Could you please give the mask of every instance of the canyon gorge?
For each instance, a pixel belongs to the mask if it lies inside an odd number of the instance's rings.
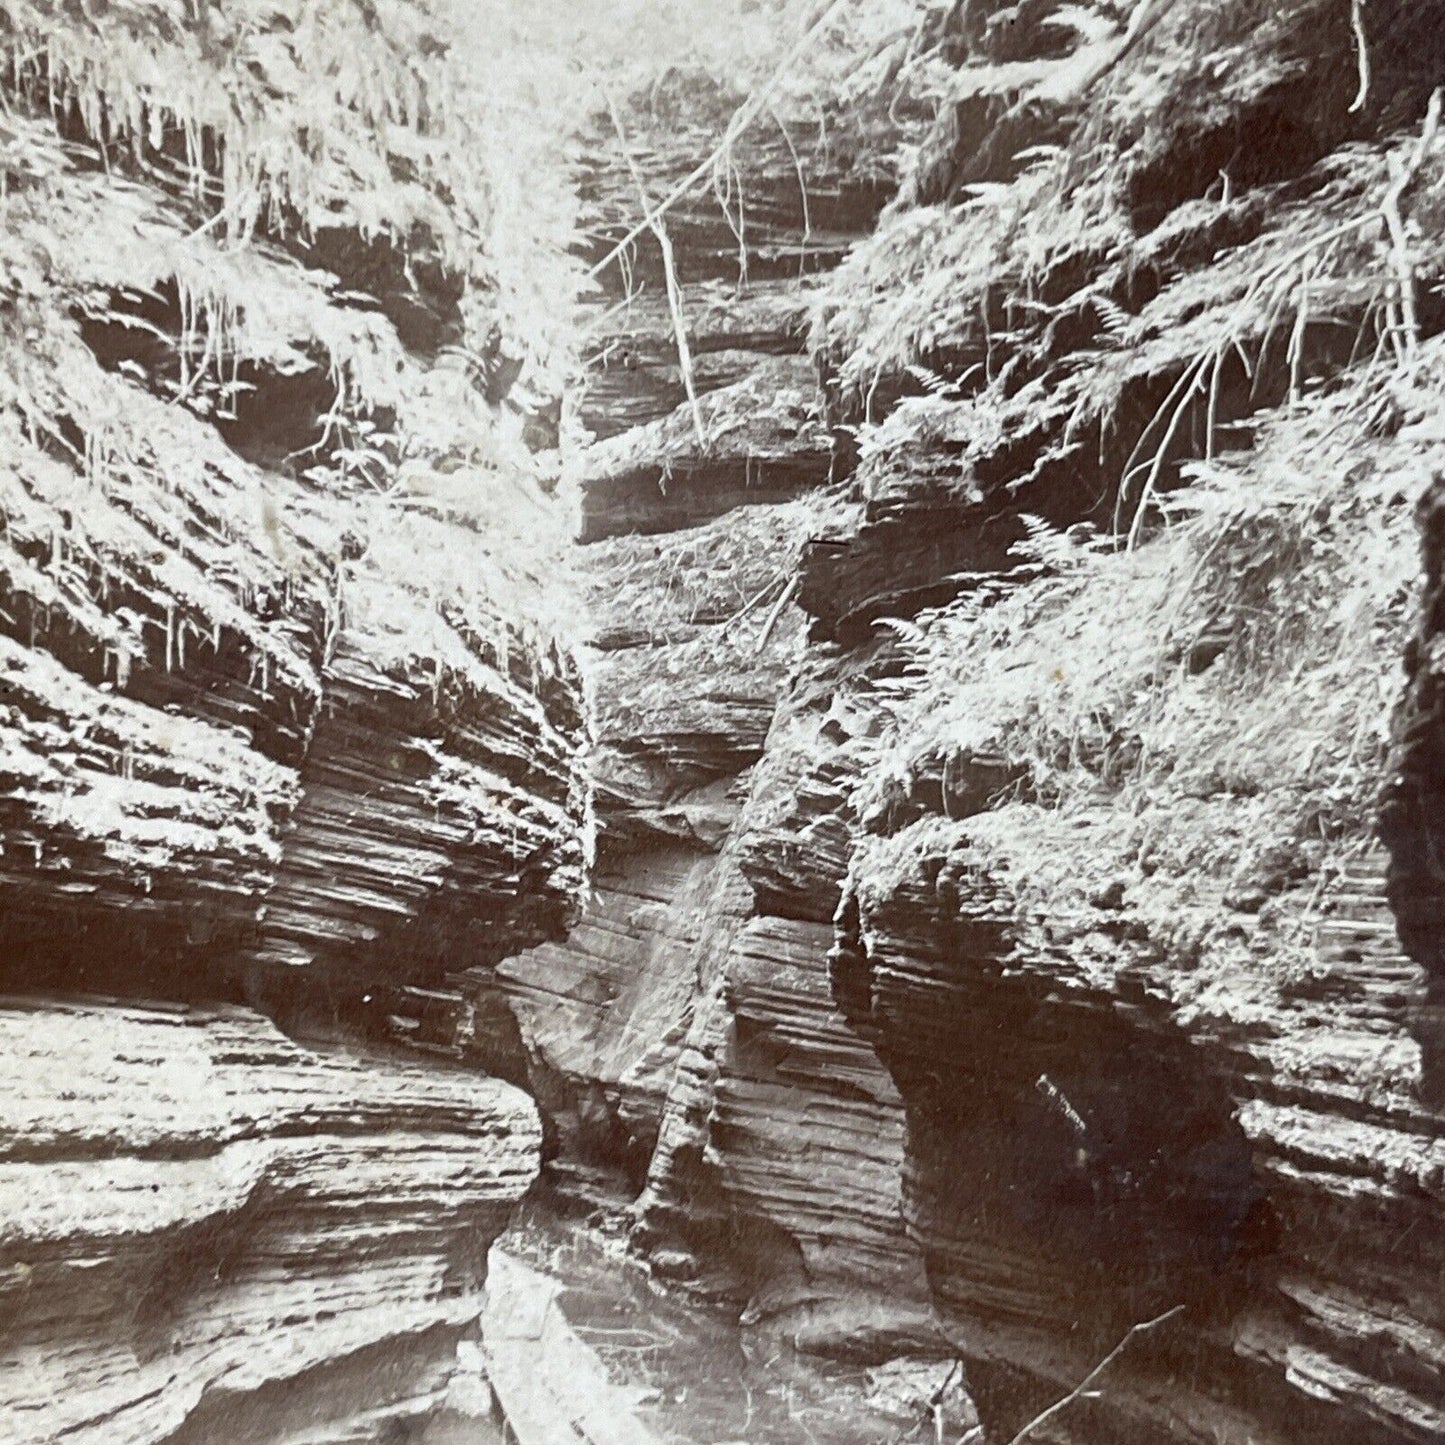
[[[1445,7],[1432,0],[728,0],[611,0],[564,10],[503,0],[0,0],[0,1132],[0,1440],[88,1445],[554,1445],[943,1445],[1421,1445],[1445,1438],[1445,140]]]

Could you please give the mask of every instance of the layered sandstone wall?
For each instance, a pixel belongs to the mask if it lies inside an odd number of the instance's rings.
[[[390,1438],[425,1421],[444,1399],[460,1343],[475,1335],[489,1246],[535,1175],[541,1143],[536,1111],[520,1090],[455,1067],[297,1045],[250,1010],[37,999],[7,1000],[1,1014],[5,1130],[0,1149],[0,1306],[6,1322],[0,1381],[5,1437],[18,1441],[348,1440]]]
[[[728,154],[743,220],[708,197],[687,197],[667,217],[699,415],[686,400],[660,252],[644,237],[626,273],[603,271],[606,311],[580,416],[595,436],[583,477],[581,564],[590,580],[594,627],[588,675],[594,707],[599,856],[594,901],[567,940],[523,955],[502,969],[539,1079],[549,1080],[568,1152],[599,1165],[613,1150],[642,1194],[640,1232],[661,1272],[751,1303],[749,1318],[781,1316],[834,1343],[864,1330],[890,1341],[932,1338],[920,1264],[902,1234],[898,1173],[902,1160],[902,1103],[884,1070],[835,1009],[826,969],[843,847],[832,879],[808,855],[822,840],[785,835],[836,828],[830,793],[782,827],[768,821],[809,778],[809,753],[827,714],[828,675],[794,679],[801,638],[796,579],[802,550],[836,525],[837,485],[848,467],[848,439],[833,429],[805,337],[820,279],[869,228],[884,197],[887,153],[900,129],[836,111],[815,131],[758,125]],[[713,83],[674,77],[630,108],[620,130],[656,193],[687,173],[731,111]],[[602,135],[583,194],[594,210],[601,257],[637,212],[636,187],[616,132]],[[808,875],[792,907],[764,880],[801,858]]]
[[[561,1198],[635,1201],[635,1242],[657,1273],[710,1293],[777,1342],[873,1361],[906,1353],[960,1360],[989,1434],[1006,1440],[1065,1398],[1032,1437],[1084,1442],[1427,1442],[1445,1432],[1437,806],[1442,164],[1438,4],[925,4],[876,47],[824,10],[812,43],[869,50],[848,101],[789,96],[715,154],[743,95],[680,67],[616,102],[584,139],[582,256],[558,265],[559,288],[597,268],[574,596],[518,538],[555,529],[550,473],[496,437],[550,450],[551,395],[496,335],[457,357],[461,304],[441,250],[413,271],[358,221],[311,250],[216,248],[175,187],[75,164],[27,71],[8,184],[5,537],[3,886],[15,1118],[37,1072],[47,1116],[10,1142],[4,1293],[19,1373],[43,1355],[56,1387],[23,1399],[27,1425],[200,1439],[223,1414],[264,1438],[372,1438],[434,1408],[473,1322],[484,1249],[545,1151]],[[667,209],[672,275],[637,214],[710,159],[714,176]],[[427,441],[421,464],[373,437],[395,411]],[[260,274],[275,307],[249,330],[226,308]],[[589,902],[573,922],[591,810],[599,834]],[[197,305],[184,265],[197,247],[220,279]],[[459,508],[483,473],[506,505]],[[58,1234],[33,1201],[80,1201]],[[53,1062],[91,1059],[84,1096]],[[64,228],[64,256],[37,247],[42,224]]]
[[[506,271],[488,190],[500,177],[475,127],[499,124],[507,73],[481,74],[447,8],[136,4],[86,10],[21,2],[0,13],[5,119],[0,134],[0,1025],[0,1196],[1,1436],[18,1441],[377,1440],[416,1432],[444,1402],[461,1343],[474,1342],[487,1250],[537,1173],[542,1135],[532,1100],[477,1068],[516,1057],[515,1032],[453,980],[565,929],[583,884],[586,848],[582,685],[569,649],[562,547],[568,528],[544,422],[565,362],[546,335],[517,333],[519,291],[544,274],[569,296],[566,210],[553,240],[529,202],[510,217],[533,245],[528,276]],[[565,201],[565,177],[537,175],[534,201]]]
[[[961,1354],[987,1427],[1006,1440],[1127,1340],[1098,1390],[1051,1417],[1042,1435],[1061,1440],[1428,1440],[1441,1432],[1439,1143],[1433,894],[1431,590],[1398,717],[1418,594],[1413,511],[1438,466],[1438,14],[1406,8],[1230,5],[954,6],[941,34],[956,87],[875,233],[820,285],[811,342],[833,439],[831,483],[808,494],[805,540],[789,584],[804,632],[772,687],[733,720],[751,768],[709,838],[711,902],[678,884],[690,925],[662,924],[685,975],[669,974],[667,1046],[649,1054],[647,1118],[663,1103],[637,1233],[659,1271],[713,1285],[727,1261],[756,1318],[819,1350],[945,1349]],[[735,524],[739,461],[697,452],[659,309],[650,342],[627,340],[639,380],[603,373],[594,533],[631,532],[639,557],[672,525]],[[604,712],[693,714],[707,673],[615,669]],[[764,504],[783,485],[757,398],[736,415],[741,452],[759,451]],[[644,723],[631,759],[653,784],[687,754]],[[704,340],[696,375],[744,396],[742,357],[708,368]],[[609,961],[630,1019],[655,986]],[[1435,587],[1434,513],[1425,502],[1427,588]],[[588,1027],[614,1031],[604,989]]]

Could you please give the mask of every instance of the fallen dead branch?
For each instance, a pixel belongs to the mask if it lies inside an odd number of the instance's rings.
[[[760,654],[766,646],[784,609],[796,593],[799,586],[799,578],[794,576],[771,610],[755,646],[755,652]]]
[[[1351,0],[1351,20],[1355,43],[1359,80],[1358,92],[1349,109],[1351,114],[1360,112],[1367,103],[1372,81],[1370,59],[1363,17],[1365,0]]]
[[[689,404],[698,446],[705,449],[707,442],[706,431],[696,391],[693,365],[682,306],[682,295],[677,276],[674,254],[661,209],[652,213],[644,178],[633,154],[616,105],[609,94],[606,100],[619,142],[638,192],[641,205],[660,248],[663,262],[666,292],[680,368]]]
[[[1010,1441],[1008,1445],[1019,1445],[1043,1425],[1058,1415],[1072,1403],[1081,1398],[1093,1398],[1090,1387],[1126,1349],[1135,1338],[1157,1329],[1183,1312],[1186,1306],[1179,1304],[1152,1319],[1134,1324],[1116,1346],[1075,1388],[1024,1426]]]
[[[1438,133],[1441,118],[1442,92],[1437,88],[1432,94],[1420,141],[1408,162],[1397,167],[1380,209],[1391,240],[1400,291],[1400,305],[1405,357],[1412,359],[1418,350],[1420,335],[1415,277],[1404,223],[1400,208],[1401,198],[1420,170]]]

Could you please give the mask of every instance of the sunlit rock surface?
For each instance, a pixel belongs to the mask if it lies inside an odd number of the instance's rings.
[[[394,1441],[461,1407],[452,1386],[474,1337],[487,1250],[538,1169],[542,1132],[531,1100],[491,1077],[518,1054],[511,1016],[455,979],[564,931],[582,887],[588,843],[582,685],[571,653],[555,413],[568,342],[521,318],[534,285],[573,296],[567,178],[529,168],[535,126],[498,161],[489,148],[551,63],[544,47],[520,48],[508,6],[472,7],[150,3],[76,11],[18,0],[0,18],[0,975],[2,1435],[7,1441]],[[520,265],[503,256],[493,192],[514,170],[532,171],[506,219]]]
[[[28,1441],[374,1440],[435,1408],[445,1391],[458,1343],[475,1325],[489,1244],[535,1176],[541,1136],[532,1102],[505,1083],[396,1056],[306,1049],[246,1009],[168,1008],[37,999],[0,1008],[4,1135],[0,1150],[0,1304],[5,1320],[0,1375],[4,1438]]]

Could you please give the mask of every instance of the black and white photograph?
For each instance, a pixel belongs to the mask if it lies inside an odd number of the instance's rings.
[[[1445,0],[0,0],[0,1445],[1441,1445],[1445,1440]]]

